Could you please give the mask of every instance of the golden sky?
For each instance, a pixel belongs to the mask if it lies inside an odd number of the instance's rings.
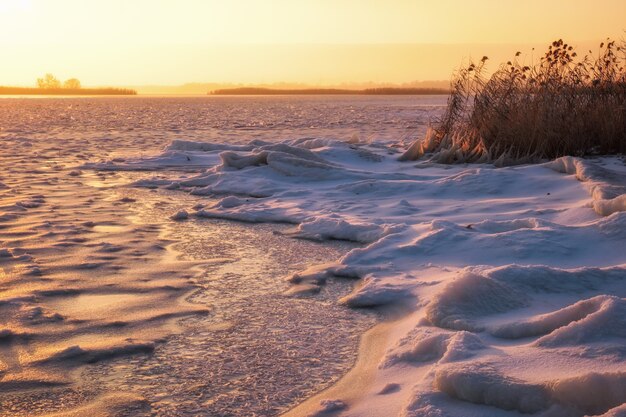
[[[494,60],[503,59],[519,49],[542,45],[560,37],[585,47],[608,36],[620,38],[625,35],[626,0],[472,0],[188,0],[0,0],[0,46],[2,53],[1,85],[30,85],[44,72],[53,72],[60,78],[78,77],[86,85],[181,84],[187,82],[296,82],[330,84],[345,82],[406,82],[414,80],[446,79],[464,57],[491,54]]]

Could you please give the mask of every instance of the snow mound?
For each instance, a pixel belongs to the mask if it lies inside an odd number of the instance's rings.
[[[626,299],[610,296],[600,296],[584,300],[550,315],[545,320],[546,324],[551,325],[563,324],[564,319],[573,319],[569,324],[559,327],[547,335],[542,337],[535,342],[535,346],[553,347],[557,346],[586,344],[598,341],[605,341],[611,338],[626,338]]]
[[[491,278],[510,286],[518,288],[525,293],[534,294],[546,293],[550,294],[561,293],[569,293],[578,294],[590,291],[600,291],[608,285],[623,282],[626,278],[626,265],[618,265],[604,268],[588,267],[565,269],[540,265],[518,265],[514,264],[486,270],[482,268],[482,272]]]
[[[626,372],[602,373],[592,372],[578,376],[555,381],[546,384],[553,400],[554,401],[566,407],[581,411],[588,415],[597,415],[608,411],[626,403]]]
[[[483,233],[489,233],[493,234],[510,232],[522,229],[538,229],[542,227],[550,227],[550,224],[535,218],[525,218],[521,219],[518,219],[506,221],[495,221],[487,220],[471,225],[471,229],[473,229]]]
[[[504,410],[517,411],[523,413],[536,413],[550,409],[545,415],[569,416],[596,415],[606,412],[626,402],[626,372],[598,373],[594,372],[539,384],[530,383],[503,375],[489,364],[471,363],[469,364],[456,364],[442,367],[437,370],[434,380],[434,387],[455,399],[473,403],[492,406]]]
[[[558,172],[575,175],[579,181],[588,182],[590,185],[590,190],[593,200],[592,206],[599,215],[606,216],[610,215],[616,212],[621,212],[626,211],[626,179],[623,173],[604,167],[589,162],[581,159],[567,156],[559,158],[546,164],[546,166]]]
[[[319,403],[321,407],[319,411],[316,415],[325,415],[323,414],[344,410],[347,408],[347,404],[340,400],[323,400]]]
[[[409,340],[402,340],[393,348],[388,353],[381,363],[379,368],[388,368],[398,363],[425,362],[438,360],[443,356],[446,351],[451,335],[446,333],[434,332],[431,330],[423,330]]]
[[[455,333],[449,340],[446,350],[440,361],[442,363],[451,362],[468,359],[474,356],[475,352],[487,348],[487,347],[480,338],[480,337],[472,333],[464,331],[460,331]]]
[[[287,278],[287,281],[295,284],[306,283],[322,284],[331,276],[342,276],[348,278],[352,277],[342,272],[343,272],[338,264],[334,263],[329,263],[325,264],[317,264],[297,273],[293,274]],[[351,278],[358,278],[358,276],[354,276]]]
[[[626,181],[621,173],[617,171],[591,162],[591,161],[569,156],[564,156],[544,164],[545,166],[558,172],[576,176],[579,181],[602,181],[611,184],[625,185]]]
[[[331,147],[348,146],[348,143],[340,141],[335,139],[325,138],[301,138],[293,141],[293,145],[296,146],[307,149],[316,149],[326,147]]]
[[[408,225],[407,229],[386,237],[397,236],[399,243],[388,241],[383,244],[369,247],[361,251],[353,251],[342,261],[347,264],[356,265],[381,264],[393,260],[394,264],[401,262],[444,264],[459,267],[470,265],[484,265],[501,266],[513,264],[533,264],[577,267],[575,266],[602,264],[601,259],[619,257],[621,239],[626,238],[626,211],[602,218],[595,222],[572,226],[565,226],[543,220],[528,218],[509,221],[487,221],[462,224],[441,220],[434,220],[428,223]],[[595,245],[587,244],[593,235]]]
[[[295,146],[285,143],[278,143],[274,144],[269,144],[258,148],[263,151],[268,152],[268,154],[287,154],[299,159],[306,160],[314,162],[318,162],[322,164],[333,165],[320,156],[308,149],[300,146]]]
[[[452,362],[469,358],[474,356],[475,352],[486,347],[478,336],[472,333],[464,331],[450,333],[436,332],[429,329],[428,330],[418,331],[417,334],[407,339],[402,340],[388,353],[381,363],[380,368],[387,368],[399,363],[405,363],[438,361],[441,363]]]
[[[189,215],[187,211],[185,210],[181,210],[171,216],[170,219],[174,220],[175,221],[185,220],[189,218]]]
[[[363,243],[370,243],[376,241],[389,234],[400,230],[403,226],[383,224],[381,225],[360,222],[352,223],[340,218],[328,217],[316,217],[300,223],[295,234],[298,237],[317,240],[325,240],[330,239],[345,240]]]
[[[240,153],[229,151],[223,152],[219,154],[222,163],[217,170],[227,170],[231,169],[240,170],[249,167],[266,165],[274,171],[279,174],[291,177],[297,176],[306,178],[310,180],[322,180],[344,176],[338,167],[330,163],[309,150],[282,143],[282,144],[267,145],[255,150],[253,153]]]
[[[225,173],[215,172],[209,172],[208,174],[188,180],[185,180],[178,183],[179,187],[192,187],[191,194],[198,195],[234,195],[247,196],[257,198],[271,197],[285,190],[284,186],[273,181],[265,178],[226,175]]]
[[[340,302],[350,307],[359,308],[363,308],[376,307],[391,304],[398,304],[407,299],[413,297],[412,286],[408,282],[405,286],[392,283],[388,283],[383,280],[379,280],[372,276],[366,276],[363,280],[362,285],[350,294],[340,299]]]
[[[231,196],[219,201],[212,207],[201,209],[196,212],[196,216],[208,218],[218,218],[253,223],[268,222],[298,224],[305,219],[304,214],[298,209],[289,205],[281,206],[270,204],[259,204],[258,202]]]
[[[544,266],[530,266],[509,265],[491,269],[477,268],[467,268],[460,272],[457,278],[448,283],[432,300],[426,310],[426,317],[432,324],[449,329],[477,331],[482,331],[486,328],[477,322],[489,315],[505,312],[529,306],[532,300],[531,294],[549,293],[569,293],[574,294],[590,291],[599,291],[609,285],[626,279],[626,267],[620,266],[605,268],[580,268],[569,270]],[[563,311],[547,315],[528,321],[504,325],[493,330],[494,334],[500,337],[515,338],[542,334],[543,331],[552,330],[582,315],[589,307],[600,301],[600,298]],[[612,304],[622,301],[606,301]]]
[[[275,171],[283,175],[293,177],[301,177],[309,180],[316,181],[344,178],[348,173],[344,170],[338,168],[331,164],[314,159],[304,158],[287,153],[281,152],[269,152],[267,158],[267,165]]]
[[[510,323],[500,326],[491,331],[494,336],[512,339],[545,335],[553,332],[558,329],[564,328],[548,337],[540,339],[536,344],[547,346],[553,344],[557,338],[562,342],[566,327],[571,327],[568,332],[575,333],[579,337],[584,337],[583,332],[587,331],[586,337],[591,336],[590,332],[596,333],[595,337],[618,335],[622,338],[626,333],[626,319],[620,316],[624,311],[624,300],[608,296],[599,296],[589,299],[583,300],[554,312],[533,317],[528,320]],[[547,342],[552,339],[552,343]]]
[[[506,410],[514,410],[524,413],[535,413],[547,409],[550,405],[550,398],[548,390],[544,386],[537,384],[531,384],[501,375],[498,371],[487,364],[480,364],[472,363],[443,367],[437,370],[434,381],[434,386],[441,391],[456,399],[473,403],[487,405]]]
[[[264,152],[249,154],[242,154],[235,152],[226,152],[221,152],[219,156],[221,160],[221,165],[220,167],[222,170],[233,169],[239,170],[248,167],[254,166],[267,165],[268,152]]]
[[[474,318],[481,318],[487,315],[504,312],[529,305],[529,298],[525,293],[491,277],[478,273],[468,268],[461,273],[459,277],[448,284],[431,302],[426,311],[426,318],[434,325],[445,328],[459,330],[482,331],[483,327],[474,322]]]
[[[614,213],[618,212],[622,212],[626,211],[626,193],[611,199],[595,199],[593,202],[593,207],[595,211],[599,214],[603,216],[608,216]]]

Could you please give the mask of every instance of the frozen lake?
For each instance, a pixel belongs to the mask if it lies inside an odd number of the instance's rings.
[[[472,417],[622,415],[626,407],[626,258],[626,165],[622,156],[572,157],[498,168],[490,164],[437,164],[433,160],[399,161],[409,142],[424,135],[429,120],[442,112],[446,97],[157,97],[0,100],[0,408],[1,416],[209,416]]]
[[[207,219],[174,224],[167,217],[180,209],[210,202],[211,198],[123,187],[129,182],[152,175],[148,173],[99,173],[74,169],[86,161],[140,155],[160,149],[176,139],[241,143],[256,139],[271,141],[308,137],[352,139],[401,143],[423,133],[429,118],[442,111],[443,97],[341,97],[226,97],[0,98],[1,181],[2,185],[0,246],[11,255],[0,258],[3,281],[0,290],[0,307],[7,336],[0,339],[3,378],[0,399],[0,416],[28,415],[69,410],[91,404],[111,392],[138,394],[119,405],[120,415],[161,415],[165,416],[240,415],[242,408],[255,415],[276,415],[337,380],[355,361],[360,334],[377,320],[375,313],[356,313],[336,303],[351,290],[354,281],[337,279],[316,294],[291,292],[286,277],[313,264],[333,261],[357,245],[349,243],[317,243],[278,235],[286,226],[249,224]]]
[[[349,139],[356,136],[362,140],[410,141],[424,133],[430,118],[441,113],[447,100],[447,96],[266,96],[148,97],[133,97],[89,98],[0,98],[0,122],[4,133],[53,136],[79,133],[77,139],[84,135],[101,134],[100,139],[113,139],[125,135],[136,142],[168,143],[173,139],[236,142],[258,139],[270,141],[307,137],[329,137],[337,139]],[[127,146],[137,146],[128,142]]]

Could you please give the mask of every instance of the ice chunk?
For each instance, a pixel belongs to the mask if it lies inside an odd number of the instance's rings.
[[[249,154],[240,154],[235,152],[231,152],[223,152],[219,154],[221,161],[221,169],[242,169],[247,167],[263,165],[267,165],[268,152],[264,152]]]
[[[189,213],[185,210],[181,210],[179,211],[170,217],[173,220],[177,221],[181,220],[185,220],[189,218]]]

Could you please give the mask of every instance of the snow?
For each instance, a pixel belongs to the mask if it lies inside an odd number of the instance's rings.
[[[607,216],[613,213],[618,212],[626,211],[626,195],[622,194],[622,195],[615,197],[611,199],[600,199],[594,200],[593,205],[595,211],[599,214],[603,216]]]
[[[576,415],[581,412],[595,415],[626,402],[626,373],[587,373],[574,377],[538,384],[531,384],[504,376],[487,364],[474,363],[469,365],[453,365],[442,368],[436,373],[434,386],[454,398],[473,403],[493,406],[500,409],[518,411],[526,414],[535,413],[552,408],[553,415]]]
[[[588,186],[593,197],[593,208],[600,215],[607,216],[613,213],[626,211],[626,173],[623,167],[617,165],[615,170],[608,169],[598,164],[591,164],[582,160],[570,157],[563,157],[549,163],[549,166],[559,172],[575,175],[577,179],[588,183]]]
[[[619,406],[614,408],[613,408],[600,416],[602,417],[625,417],[626,415],[626,404],[623,404]]]
[[[291,294],[316,293],[333,276],[361,279],[352,292],[339,301],[354,308],[386,307],[403,309],[402,317],[396,318],[376,363],[357,364],[354,373],[373,367],[370,386],[353,398],[346,392],[321,393],[313,407],[292,410],[288,415],[307,415],[303,410],[317,410],[315,415],[376,416],[515,416],[521,413],[546,416],[621,415],[626,398],[626,251],[626,165],[617,157],[586,159],[566,157],[540,164],[496,168],[487,164],[459,165],[399,161],[399,152],[388,143],[306,138],[271,144],[255,141],[240,145],[176,141],[158,156],[104,162],[98,168],[127,170],[195,169],[195,175],[155,182],[151,185],[206,196],[206,204],[188,210],[191,215],[248,222],[280,222],[294,225],[287,236],[313,240],[344,239],[362,244],[331,264],[316,265],[286,278],[295,284]],[[424,149],[410,149],[409,154],[419,153]]]
[[[563,314],[565,320],[561,321],[562,326],[552,326],[554,330],[546,332],[546,336],[541,337],[534,343],[538,346],[546,346],[551,347],[567,345],[580,345],[615,338],[626,338],[626,299],[608,296],[600,296],[581,301],[563,310],[552,313],[558,316]]]
[[[170,217],[173,220],[185,220],[189,218],[189,213],[185,210],[181,210],[177,212]]]
[[[394,225],[379,225],[371,223],[363,223],[355,222],[351,223],[343,219],[330,217],[315,217],[314,219],[301,222],[298,227],[294,235],[298,237],[319,240],[335,239],[352,241],[363,243],[370,243],[378,240],[382,237],[400,230],[404,226]]]
[[[453,365],[440,368],[436,373],[433,386],[438,390],[447,394],[453,398],[473,403],[487,405],[506,410],[515,410],[525,413],[534,413],[548,408],[549,400],[547,392],[541,385],[527,384],[517,380],[503,376],[494,369],[490,368],[488,364],[472,363],[468,365]]]
[[[318,416],[322,416],[329,413],[343,410],[348,407],[343,401],[339,400],[322,400],[320,403],[320,408],[319,412],[314,415]]]
[[[468,358],[474,355],[473,351],[482,350],[485,346],[481,339],[473,333],[463,331],[454,333],[441,331],[426,327],[419,329],[408,337],[398,342],[397,346],[389,350],[385,358],[380,365],[381,368],[388,368],[400,363],[427,362],[437,360],[443,362],[448,362]]]

